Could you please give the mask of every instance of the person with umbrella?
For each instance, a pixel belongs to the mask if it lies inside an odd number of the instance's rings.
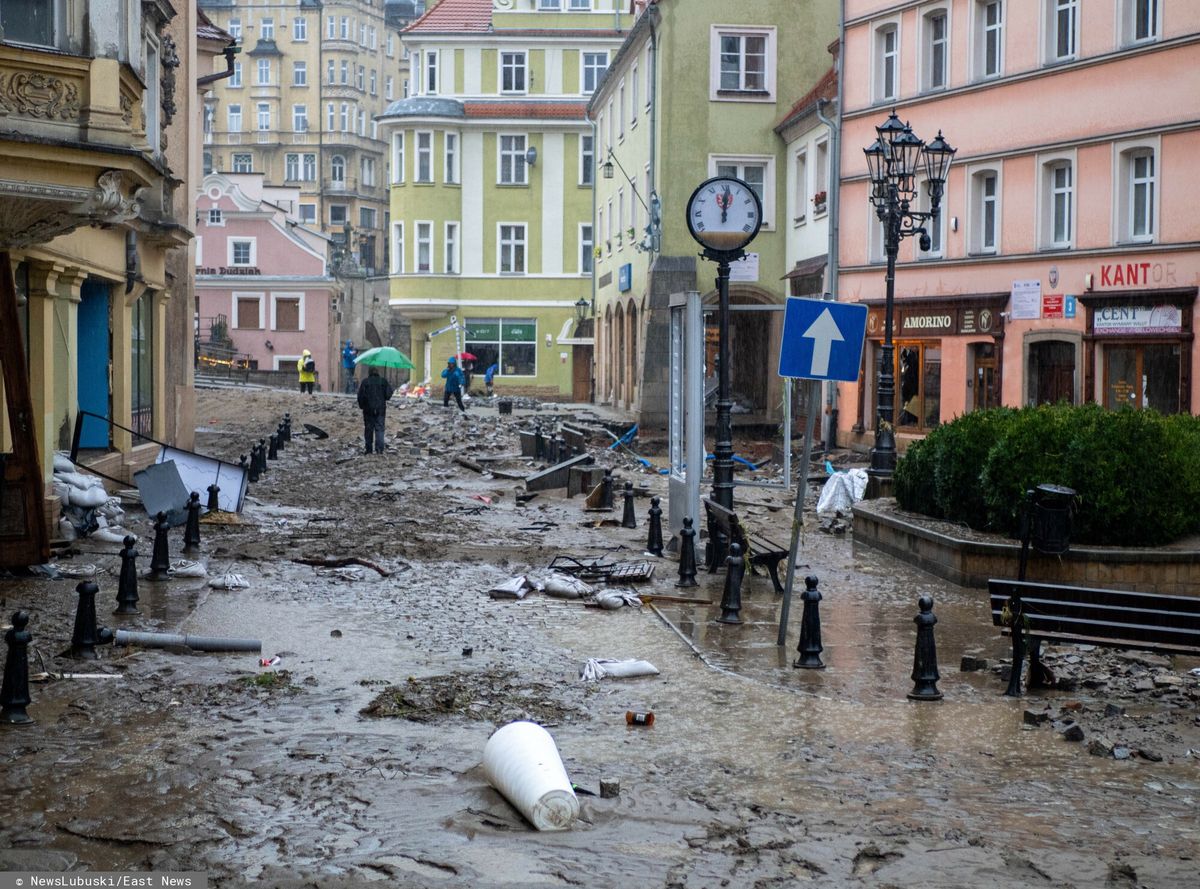
[[[474,354],[467,352],[461,352],[457,357],[462,362],[461,367],[464,380],[463,392],[469,395],[471,382],[473,376],[474,362],[477,358]]]
[[[441,373],[442,378],[446,380],[443,396],[443,407],[448,407],[450,396],[454,397],[460,410],[465,414],[465,407],[463,402],[462,393],[465,382],[463,372],[458,366],[456,357],[450,357],[447,362],[447,366]]]
[[[368,375],[359,386],[357,394],[357,402],[363,414],[365,446],[365,453],[369,455],[373,452],[381,454],[385,451],[384,432],[385,428],[386,405],[393,393],[393,388],[389,382],[379,374],[377,367],[371,366]]]

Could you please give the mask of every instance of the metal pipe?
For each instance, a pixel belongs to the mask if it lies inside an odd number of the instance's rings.
[[[232,76],[234,72],[234,56],[240,51],[240,47],[236,43],[228,45],[223,51],[227,64],[227,69],[226,71],[198,77],[196,81],[196,86],[201,87]]]
[[[116,630],[114,645],[135,645],[148,648],[187,647],[198,651],[221,652],[262,652],[262,640],[197,636],[193,635],[143,632]]]

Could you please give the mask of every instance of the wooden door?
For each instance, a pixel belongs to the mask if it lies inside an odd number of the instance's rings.
[[[576,402],[590,402],[592,398],[591,386],[592,379],[593,345],[574,345],[573,349],[572,364],[572,400]]]

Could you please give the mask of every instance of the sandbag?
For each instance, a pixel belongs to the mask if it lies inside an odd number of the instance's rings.
[[[550,574],[543,582],[544,591],[548,595],[560,598],[577,599],[592,593],[593,589],[589,584],[573,576],[556,572]]]
[[[652,664],[644,660],[636,659],[589,659],[581,669],[580,678],[586,681],[594,681],[609,677],[616,678],[634,678],[644,676],[659,675],[659,670]]]
[[[107,501],[108,497],[107,493],[102,486],[84,489],[73,486],[68,493],[70,505],[93,509],[102,505]]]

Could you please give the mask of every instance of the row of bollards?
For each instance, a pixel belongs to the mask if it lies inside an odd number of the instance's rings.
[[[248,459],[246,454],[240,455],[239,466],[247,471],[247,478],[250,483],[257,483],[268,471],[268,461],[278,459],[279,453],[292,439],[290,413],[285,413],[283,420],[278,425],[274,433],[253,443],[250,449]],[[215,503],[215,496],[210,493],[210,511]]]

